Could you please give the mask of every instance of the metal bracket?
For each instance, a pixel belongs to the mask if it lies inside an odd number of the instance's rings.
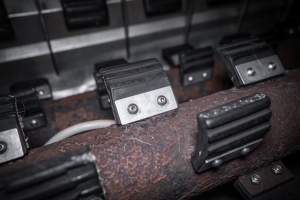
[[[213,49],[210,47],[204,47],[206,48],[201,48],[183,52],[180,56],[180,65],[182,85],[187,86],[198,83],[203,82],[204,82],[211,79],[213,75],[213,64],[214,66]]]
[[[17,98],[19,103],[21,103],[24,108],[24,114],[22,115],[22,119],[23,127],[24,131],[29,131],[44,127],[47,125],[47,120],[46,115],[42,107],[41,101],[42,100],[38,99],[38,95],[34,90],[31,94],[27,94],[24,96],[20,96],[20,94]]]
[[[239,177],[237,181],[234,184],[235,187],[244,198],[248,200],[255,200],[270,199],[274,199],[266,197],[277,196],[271,194],[275,192],[277,187],[291,180],[293,177],[292,173],[285,167],[283,163],[279,161],[280,162],[275,162],[269,166],[261,168],[249,174]]]
[[[194,170],[198,173],[202,172],[211,168],[219,168],[224,162],[243,156],[245,156],[255,149],[262,143],[264,135],[271,127],[270,119],[272,114],[270,108],[271,100],[264,94],[259,93],[252,96],[248,96],[204,112],[200,113],[198,116],[198,120],[199,132],[197,136],[197,145],[194,153],[192,157],[192,163]]]
[[[118,123],[122,124],[122,125],[134,122],[154,116],[172,110],[177,109],[178,105],[170,83],[166,74],[163,70],[162,66],[155,58],[143,61],[104,68],[100,68],[100,73],[103,78],[110,100],[114,116]]]
[[[183,52],[189,51],[193,49],[193,47],[187,44],[183,44],[185,45],[182,45],[171,47],[166,48],[162,50],[162,55],[164,59],[168,64],[170,67],[174,67],[174,68],[179,66],[180,64],[180,54],[185,53]]]
[[[231,79],[236,87],[245,86],[284,74],[285,70],[278,56],[271,47],[265,42],[253,36],[249,35],[240,38],[240,37],[235,40],[234,38],[230,38],[230,40],[224,40],[217,49],[217,54],[220,59],[225,65],[227,69]]]
[[[22,122],[21,113],[25,111],[19,107],[18,108],[18,103],[16,98],[11,96],[1,96],[0,99],[0,164],[19,158],[23,157],[27,153],[27,149],[28,145],[24,134],[22,128]]]
[[[52,98],[52,90],[50,85],[47,79],[33,79],[35,80],[31,80],[22,82],[18,82],[14,84],[10,87],[10,92],[13,96],[18,97],[23,96],[30,95],[34,92],[37,93],[38,97],[38,99],[43,100],[53,99]]]
[[[98,100],[100,105],[102,109],[111,109],[110,101],[109,96],[106,90],[104,81],[103,80],[102,75],[100,71],[104,68],[107,68],[119,65],[127,64],[127,62],[126,60],[121,58],[122,59],[117,59],[103,62],[95,64],[94,78],[95,78],[97,89]]]
[[[84,28],[90,28],[95,27],[104,26],[109,24],[109,18],[107,4],[106,0],[94,0],[90,1],[82,0],[61,0],[62,5],[65,18],[66,24],[69,30],[76,30]]]

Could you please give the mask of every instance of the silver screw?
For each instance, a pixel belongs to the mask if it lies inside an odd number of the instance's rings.
[[[194,80],[192,76],[189,76],[188,78],[188,82],[189,80],[190,82]]]
[[[4,142],[0,141],[0,154],[5,153],[7,149],[7,144]]]
[[[289,32],[290,35],[293,35],[295,33],[294,29],[290,28],[288,32]]]
[[[207,72],[205,72],[201,75],[205,78],[208,76]]]
[[[256,184],[256,185],[260,184],[262,180],[261,181],[261,176],[257,174],[252,174],[250,178],[252,184]]]
[[[46,93],[42,90],[39,90],[38,93],[41,97],[42,96]]]
[[[138,111],[139,110],[137,105],[135,104],[130,104],[127,109],[130,114],[136,114]]]
[[[254,76],[256,72],[255,71],[253,68],[248,68],[247,71],[247,75],[250,76]]]
[[[247,155],[250,151],[251,150],[247,147],[246,147],[242,149],[241,152],[242,155]]]
[[[37,120],[36,119],[32,119],[34,120],[31,120],[31,123],[34,127],[37,123]]]
[[[166,105],[168,101],[166,97],[162,95],[157,98],[157,103],[162,106]]]
[[[277,69],[276,68],[276,65],[272,62],[268,64],[268,69],[273,70]]]
[[[223,163],[224,162],[220,159],[217,159],[213,161],[212,166],[213,167],[217,168],[221,166]]]
[[[278,175],[282,173],[282,169],[283,170],[281,165],[277,164],[276,164],[272,166],[272,172],[276,175]]]
[[[199,151],[198,154],[199,157],[201,157],[202,153],[202,151]]]

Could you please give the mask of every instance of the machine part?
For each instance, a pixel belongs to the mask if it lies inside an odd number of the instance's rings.
[[[42,98],[45,97],[44,91],[46,91],[46,89],[41,89],[45,87],[44,86],[36,87],[39,89],[33,89],[35,88],[25,90],[25,88],[23,91],[23,88],[19,88],[18,86],[22,86],[17,84],[18,85],[15,85],[18,87],[12,89],[12,93],[16,96],[18,103],[18,105],[23,107],[24,111],[22,115],[22,120],[23,130],[25,131],[29,131],[43,127],[47,126],[47,120],[46,115],[42,107],[41,100],[38,98]]]
[[[96,163],[105,191],[106,200],[186,200],[234,180],[239,176],[299,151],[300,143],[300,115],[299,106],[300,100],[299,96],[300,88],[300,70],[291,70],[287,75],[274,80],[261,83],[242,89],[231,89],[181,104],[178,111],[164,114],[136,123],[120,127],[116,126],[106,129],[101,129],[69,138],[61,142],[41,148],[32,149],[30,154],[12,165],[6,165],[0,166],[0,173],[6,173],[17,167],[21,167],[32,162],[37,163],[42,160],[58,156],[67,151],[73,151],[85,145],[89,145],[92,153],[96,156]],[[197,128],[197,121],[195,117],[199,113],[245,96],[252,95],[258,91],[267,94],[272,102],[272,128],[266,136],[262,145],[243,159],[236,159],[226,163],[217,170],[212,170],[199,174],[195,173],[190,162],[191,155],[195,147]],[[93,120],[99,118],[98,106],[95,101],[95,94],[87,93],[49,104],[49,109],[56,116],[53,120],[54,127],[45,129],[45,133],[50,133],[56,130],[60,130],[75,122],[87,120]],[[82,114],[78,115],[79,110]],[[77,108],[80,103],[80,109]]]
[[[2,0],[1,2],[0,0],[0,41],[6,40],[10,39],[9,40],[14,38],[14,32],[11,24],[9,19],[8,18],[7,12],[5,7]]]
[[[197,83],[204,82],[211,79],[213,75],[213,64],[214,66],[213,49],[210,47],[204,47],[206,48],[202,48],[183,52],[180,56],[180,69],[182,85],[184,86],[188,86]]]
[[[101,74],[100,71],[103,68],[107,68],[112,67],[118,65],[126,64],[128,62],[124,59],[117,59],[113,60],[107,61],[101,63],[97,63],[95,66],[94,77],[96,82],[98,99],[101,107],[103,109],[110,109],[111,107],[109,97],[105,87],[105,85]]]
[[[10,93],[15,96],[17,97],[28,96],[26,95],[31,95],[35,92],[40,100],[45,100],[52,99],[52,90],[50,85],[47,79],[34,79],[36,80],[31,80],[23,82],[18,82],[14,84],[10,87]]]
[[[227,69],[229,75],[235,86],[239,87],[248,85],[284,74],[285,70],[278,56],[269,45],[265,42],[255,37],[250,35],[248,36],[244,35],[244,37],[240,37],[236,39],[232,38],[227,43],[223,41],[217,49],[217,54],[222,63],[223,62]]]
[[[0,187],[0,199],[19,200],[29,200],[33,199],[38,200],[47,199],[64,200],[68,199],[69,200],[89,200],[93,199],[102,200],[104,199],[104,195],[102,187],[98,177],[97,169],[95,165],[95,156],[86,149],[88,148],[84,148],[78,152],[65,153],[63,156],[32,163],[20,169],[16,169],[9,174],[1,174]]]
[[[24,134],[22,128],[22,119],[20,114],[25,111],[22,108],[18,107],[18,103],[16,98],[11,96],[1,96],[0,99],[0,153],[0,164],[19,158],[23,157],[27,153],[27,149],[28,145]]]
[[[110,101],[115,118],[118,123],[123,125],[141,120],[172,110],[177,109],[178,105],[170,83],[166,74],[163,70],[162,66],[155,58],[143,61],[132,63],[101,68],[99,73],[103,79],[110,98]],[[158,101],[158,98],[163,95],[168,102],[162,106]]]
[[[291,180],[293,177],[292,173],[285,167],[283,163],[279,161],[272,164],[266,167],[261,168],[247,175],[244,175],[238,178],[238,180],[234,183],[235,187],[245,199],[250,200],[256,200],[269,199],[270,194],[276,191],[276,187],[277,187]]]
[[[211,168],[218,168],[225,162],[248,154],[255,149],[262,143],[265,133],[270,129],[271,125],[270,121],[272,113],[270,107],[271,102],[269,97],[261,93],[259,93],[252,96],[248,96],[201,113],[198,116],[198,120],[199,132],[197,136],[197,145],[194,153],[192,157],[192,163],[194,170],[198,173],[200,173]]]
[[[151,17],[177,12],[181,10],[182,8],[182,0],[163,0],[165,1],[157,0],[144,0],[144,7],[146,16]]]
[[[33,90],[31,94],[27,94],[24,96],[18,96],[18,102],[24,106],[24,113],[22,117],[22,119],[23,127],[24,131],[29,131],[43,127],[47,126],[47,120],[46,115],[43,109],[40,101],[39,98],[40,95],[35,92]]]
[[[168,64],[171,67],[178,67],[180,63],[179,58],[180,54],[193,49],[193,47],[189,45],[185,44],[183,45],[182,45],[171,47],[166,48],[162,50],[162,55],[164,59]]]
[[[66,24],[70,31],[71,30],[76,30],[84,28],[88,28],[105,26],[109,24],[109,19],[107,5],[106,0],[61,0],[63,10]]]
[[[59,132],[50,139],[45,145],[48,145],[57,142],[61,141],[67,138],[81,133],[97,129],[109,127],[117,123],[113,120],[97,120],[93,121],[90,121],[77,124],[67,128]]]

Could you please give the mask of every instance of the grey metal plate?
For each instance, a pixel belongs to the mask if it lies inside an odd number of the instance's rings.
[[[176,109],[177,109],[178,105],[173,92],[172,88],[169,86],[158,89],[133,96],[115,101],[115,105],[118,113],[120,123],[123,125],[134,122],[154,116],[162,113]],[[130,114],[127,109],[130,104],[135,104],[137,105],[139,109],[137,113],[135,114]],[[167,102],[166,104],[162,106],[157,103],[157,98],[162,95],[167,98]]]
[[[274,56],[271,56],[245,63],[238,65],[235,67],[238,74],[243,84],[246,85],[261,81],[270,78],[283,74],[285,71],[281,62],[277,55],[272,55]],[[251,76],[250,77],[247,73],[248,69],[253,69],[255,72],[255,74]],[[275,64],[276,68],[274,69],[269,69],[268,67],[271,63]]]
[[[19,133],[17,129],[15,128],[13,129],[12,129],[0,132],[0,141],[4,141],[7,145],[7,151],[2,154],[0,154],[0,163],[2,163],[10,161],[21,157],[25,155],[25,153],[23,147],[22,142],[20,139]]]

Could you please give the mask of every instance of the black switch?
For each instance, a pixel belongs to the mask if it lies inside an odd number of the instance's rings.
[[[72,30],[76,29],[87,28],[98,27],[105,26],[109,24],[109,19],[107,5],[106,0],[62,0],[62,5],[65,17],[65,19],[68,29]]]
[[[150,17],[155,16],[157,16],[165,14],[177,12],[181,10],[182,6],[182,1],[180,0],[144,0],[144,4],[146,16]]]
[[[213,49],[210,47],[204,47],[206,48],[201,48],[187,51],[181,54],[180,57],[180,72],[182,84],[183,86],[187,86],[198,83],[203,82],[204,82],[211,79],[213,74],[213,64],[214,66]]]

